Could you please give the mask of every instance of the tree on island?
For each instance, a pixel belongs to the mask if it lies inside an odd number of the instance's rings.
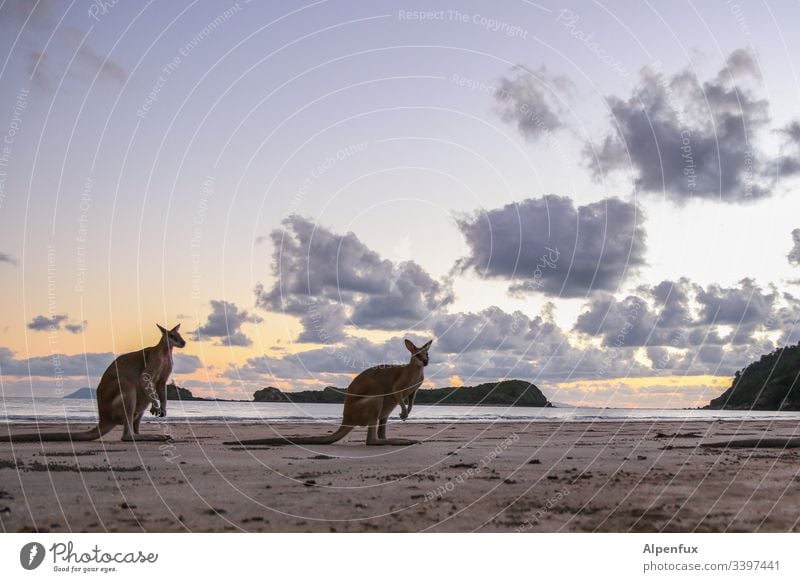
[[[436,389],[421,389],[417,392],[415,404],[469,405],[519,406],[536,407],[548,407],[553,406],[533,383],[520,380],[504,380],[504,381],[481,384],[476,386],[453,387]],[[254,392],[254,401],[259,402],[331,403],[344,403],[346,390],[328,386],[322,390],[309,390],[294,392],[285,392],[275,387],[270,386]]]
[[[757,410],[800,410],[800,344],[779,348],[768,354],[762,355],[759,360],[736,372],[731,385],[723,394],[713,400],[704,408],[711,409]]]

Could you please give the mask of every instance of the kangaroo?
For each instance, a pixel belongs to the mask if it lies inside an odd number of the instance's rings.
[[[180,324],[169,330],[157,324],[161,334],[161,340],[154,346],[121,355],[114,360],[101,377],[97,390],[97,400],[99,421],[96,427],[84,432],[35,433],[0,436],[1,442],[93,441],[101,437],[118,425],[123,425],[122,441],[162,441],[170,439],[168,435],[139,435],[140,422],[148,405],[152,414],[162,417],[166,416],[166,383],[173,369],[172,347],[182,348],[187,344],[178,332]]]
[[[366,444],[371,446],[392,445],[400,446],[418,444],[415,440],[386,437],[386,428],[388,417],[398,404],[401,408],[400,419],[406,420],[412,408],[415,395],[424,378],[423,372],[429,361],[428,351],[433,340],[429,341],[421,347],[417,347],[407,338],[404,344],[411,354],[409,363],[405,365],[393,365],[383,364],[368,369],[358,374],[348,387],[345,399],[342,424],[339,429],[328,435],[316,437],[298,436],[226,442],[227,445],[275,445],[298,444],[332,444],[342,439],[357,426],[367,426]]]

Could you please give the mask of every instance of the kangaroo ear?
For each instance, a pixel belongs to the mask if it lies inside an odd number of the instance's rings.
[[[162,333],[162,334],[166,334],[167,332],[167,330],[159,324],[156,324],[158,328]]]
[[[410,340],[406,339],[404,340],[405,346],[412,354],[418,351],[416,347]]]
[[[432,345],[433,340],[429,340],[426,344],[423,345],[421,349],[426,350]]]
[[[181,324],[180,323],[175,326],[175,327],[170,330],[172,332],[177,332],[179,329]]]

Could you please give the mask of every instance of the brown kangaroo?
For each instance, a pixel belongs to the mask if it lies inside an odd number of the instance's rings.
[[[149,405],[153,414],[162,417],[166,416],[166,383],[173,369],[172,347],[182,348],[187,344],[178,331],[180,324],[169,330],[157,324],[161,334],[161,340],[154,346],[121,355],[112,362],[102,376],[97,389],[97,400],[99,421],[97,426],[84,432],[32,433],[0,436],[0,442],[92,441],[99,438],[118,425],[123,425],[122,441],[162,441],[170,439],[168,435],[139,435],[140,422]]]
[[[379,365],[361,372],[349,385],[345,398],[342,424],[339,429],[328,435],[316,437],[298,436],[226,442],[227,445],[275,445],[298,444],[332,444],[345,437],[355,426],[367,426],[366,444],[374,446],[387,445],[407,445],[418,444],[415,440],[386,437],[386,424],[389,416],[398,404],[401,408],[400,418],[404,420],[408,418],[417,390],[424,380],[423,372],[429,361],[428,351],[432,340],[418,348],[406,338],[405,346],[411,353],[410,363],[403,365]]]

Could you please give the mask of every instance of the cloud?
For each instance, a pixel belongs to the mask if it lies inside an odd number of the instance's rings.
[[[461,353],[486,350],[496,351],[513,350],[529,352],[535,347],[540,350],[544,347],[544,351],[549,354],[553,353],[558,345],[565,342],[566,337],[562,330],[553,322],[551,305],[541,314],[531,317],[520,311],[508,312],[494,306],[479,312],[444,314],[437,317],[432,330],[436,338],[436,350],[446,353]]]
[[[509,313],[495,306],[477,313],[460,313],[438,317],[434,330],[436,339],[434,343],[435,361],[441,362],[448,376],[455,374],[462,378],[466,384],[517,377],[535,381],[564,381],[580,378],[600,378],[643,374],[645,370],[634,358],[634,349],[619,349],[613,354],[591,346],[579,347],[571,336],[554,321],[554,305],[548,303],[538,315],[529,316],[519,311]]]
[[[345,387],[353,377],[363,370],[381,363],[408,363],[408,353],[403,344],[402,338],[396,338],[379,343],[362,338],[353,338],[345,345],[316,348],[297,353],[275,357],[266,355],[247,359],[243,365],[232,364],[222,373],[223,377],[251,382],[269,382],[278,379],[301,382],[312,380],[320,381],[326,384],[337,384]],[[413,341],[422,340],[422,336],[410,336]]]
[[[576,208],[569,197],[549,195],[541,198],[527,199],[460,220],[458,225],[470,248],[471,254],[457,263],[461,271],[472,269],[483,276],[510,280],[511,293],[524,294],[537,291],[552,296],[575,297],[599,290],[614,291],[626,277],[645,264],[646,234],[642,225],[643,213],[636,205],[612,197]]]
[[[445,385],[454,374],[467,385],[506,378],[524,378],[535,382],[561,381],[579,378],[604,378],[629,375],[644,375],[649,369],[635,360],[633,349],[618,349],[613,355],[594,347],[576,347],[568,336],[554,321],[552,305],[548,305],[537,315],[531,317],[519,311],[508,313],[495,306],[478,312],[436,315],[432,317],[433,333],[420,332],[409,337],[418,344],[434,337],[431,364],[426,371],[426,378],[434,384]],[[332,385],[346,387],[355,375],[371,366],[382,363],[407,363],[408,354],[403,345],[404,336],[396,336],[381,342],[374,342],[364,338],[350,338],[340,345],[332,345],[292,354],[268,355],[249,359],[242,365],[231,364],[222,376],[249,384],[264,385],[279,382],[295,386]]]
[[[340,304],[328,302],[320,302],[319,304],[311,303],[299,316],[303,329],[297,339],[298,343],[337,343],[343,341],[348,337],[344,327],[349,323],[345,308]]]
[[[784,139],[782,146],[782,153],[779,157],[778,162],[778,171],[781,176],[791,176],[800,173],[800,121],[794,120],[778,131],[783,135]]]
[[[198,356],[194,355],[177,352],[173,352],[173,374],[191,374],[204,366]]]
[[[9,255],[5,253],[0,252],[0,263],[6,263],[14,265],[18,264],[17,263],[15,259]]]
[[[401,330],[424,321],[433,311],[452,300],[449,290],[435,280],[421,267],[412,261],[406,261],[392,267],[390,276],[389,287],[385,292],[369,294],[361,301],[355,303],[351,319],[352,323],[362,328],[373,329]]]
[[[24,359],[18,359],[10,349],[0,346],[0,373],[5,376],[21,376],[50,377],[57,381],[59,377],[75,377],[98,376],[102,374],[115,357],[110,352],[77,354],[73,355],[57,354],[46,356],[36,356]]]
[[[61,324],[67,320],[68,316],[65,314],[56,314],[51,316],[40,315],[36,316],[27,324],[27,328],[34,331],[53,331],[61,329]]]
[[[646,354],[652,364],[651,373],[671,372],[677,374],[729,374],[779,345],[784,345],[798,335],[797,323],[800,316],[800,306],[789,294],[781,298],[775,291],[767,292],[750,279],[744,279],[732,288],[713,284],[703,287],[684,278],[677,281],[664,281],[653,287],[641,286],[636,293],[619,300],[607,294],[601,294],[591,297],[575,322],[574,331],[600,339],[607,350],[615,352],[620,348],[646,347]],[[775,331],[780,331],[777,337],[764,335]]]
[[[56,2],[29,2],[25,0],[8,0],[4,5],[5,18],[0,22],[5,33],[14,37],[21,33],[20,45],[27,51],[26,57],[28,73],[37,85],[48,91],[54,91],[64,75],[87,82],[92,82],[96,75],[98,79],[121,84],[125,82],[128,75],[126,70],[108,55],[100,55],[85,41],[86,32],[77,28],[60,24],[63,16],[63,11]]]
[[[111,352],[90,352],[72,355],[58,354],[17,359],[13,351],[5,347],[0,347],[0,375],[11,377],[37,377],[50,378],[57,382],[62,378],[82,378],[93,377],[98,379],[113,361],[116,356]],[[174,356],[174,373],[178,374],[191,373],[202,367],[202,363],[197,356],[184,354],[176,352]]]
[[[496,111],[503,121],[515,126],[522,136],[529,140],[534,141],[549,134],[563,126],[561,119],[563,111],[559,96],[569,96],[574,88],[573,83],[565,76],[551,74],[543,65],[539,69],[531,70],[519,65],[512,68],[510,72],[501,78],[498,87],[495,91]]]
[[[795,297],[789,293],[784,293],[783,297],[785,304],[777,308],[769,328],[780,331],[781,335],[778,341],[778,345],[792,345],[800,343],[800,298]]]
[[[750,279],[743,279],[737,288],[724,288],[717,284],[710,285],[704,289],[698,287],[697,294],[697,300],[701,307],[700,320],[703,324],[727,324],[746,327],[755,324],[764,324],[772,315],[777,292],[766,294]]]
[[[789,263],[795,266],[800,266],[800,228],[792,230],[792,235],[793,245],[790,251],[787,256]]]
[[[88,325],[88,321],[84,320],[83,322],[75,323],[66,323],[64,326],[65,329],[71,333],[76,334],[84,333],[83,332]]]
[[[426,370],[426,379],[436,385],[447,385],[453,375],[459,376],[467,385],[507,378],[521,378],[536,382],[551,382],[585,378],[604,378],[646,374],[647,369],[634,360],[634,350],[624,349],[610,355],[594,347],[578,348],[570,344],[561,330],[545,316],[529,320],[520,314],[509,314],[493,309],[479,313],[461,314],[441,325],[453,324],[449,333],[435,337],[431,353],[431,363]],[[346,387],[358,373],[376,364],[408,363],[408,354],[403,346],[402,335],[379,343],[362,338],[353,338],[341,346],[329,346],[278,356],[267,355],[249,359],[242,365],[231,364],[223,373],[224,377],[251,385],[265,385],[281,382],[296,386],[331,385]],[[522,329],[516,331],[504,327],[509,320],[517,320]],[[422,334],[411,337],[412,341],[422,342],[431,337]],[[463,341],[464,334],[476,333],[475,341]]]
[[[800,300],[785,292],[782,296],[746,278],[730,288],[715,284],[703,286],[684,278],[637,287],[636,292],[618,297],[606,292],[591,294],[571,331],[560,328],[555,319],[555,305],[547,303],[537,315],[520,311],[508,312],[495,306],[475,312],[433,314],[430,318],[431,333],[421,332],[411,339],[421,342],[434,337],[426,379],[437,386],[447,385],[455,375],[468,385],[508,378],[523,378],[543,385],[576,381],[605,381],[628,378],[709,375],[730,375],[779,346],[800,341]],[[349,338],[341,343],[291,354],[283,353],[251,358],[241,365],[231,364],[221,376],[249,385],[277,384],[300,389],[331,385],[346,387],[357,373],[379,363],[405,363],[408,357],[402,345],[403,336],[397,336],[376,343],[365,338]]]
[[[609,96],[610,120],[615,130],[600,143],[587,145],[584,153],[597,179],[612,170],[632,170],[637,190],[664,195],[681,204],[692,198],[708,198],[731,203],[756,200],[771,195],[774,181],[764,155],[757,146],[759,132],[769,122],[768,101],[757,97],[747,83],[760,83],[760,77],[755,61],[749,52],[738,48],[728,56],[726,64],[714,78],[701,82],[688,67],[670,76],[651,66],[641,70],[639,85],[627,100]]]
[[[55,314],[51,316],[40,315],[36,316],[27,324],[27,328],[33,331],[60,331],[63,323],[63,329],[71,333],[76,334],[82,333],[88,324],[88,321],[67,323],[69,318],[67,314]]]
[[[664,333],[663,328],[658,325],[658,317],[643,299],[632,294],[619,301],[609,294],[602,294],[591,299],[588,304],[588,310],[579,315],[574,326],[575,331],[601,337],[603,346],[608,348],[653,345],[664,345],[670,342],[669,333]]]
[[[262,284],[256,285],[256,304],[267,311],[282,312],[299,317],[304,328],[297,341],[323,343],[340,341],[346,338],[345,327],[350,324],[367,329],[400,330],[418,325],[434,311],[453,302],[452,291],[448,283],[437,281],[413,261],[394,263],[369,248],[352,233],[341,235],[294,214],[283,221],[284,229],[271,232],[273,247],[272,274],[276,282],[269,289]]]
[[[257,315],[239,308],[233,303],[222,300],[210,300],[212,311],[208,316],[205,324],[201,326],[194,332],[196,340],[201,341],[212,338],[218,338],[217,345],[238,346],[251,346],[253,341],[241,331],[241,326],[246,323],[260,323],[264,320]]]

